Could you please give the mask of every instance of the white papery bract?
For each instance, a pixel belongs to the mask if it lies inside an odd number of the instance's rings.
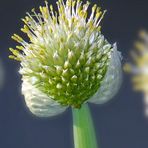
[[[115,43],[114,48],[114,49],[111,55],[111,57],[109,65],[105,78],[102,80],[101,85],[101,86],[95,94],[89,101],[89,102],[97,104],[101,104],[105,103],[114,97],[118,91],[121,85],[122,79],[122,71],[121,62],[122,56],[121,58],[121,53],[117,51],[117,48]]]
[[[31,84],[31,79],[30,82],[27,78],[23,78],[22,89],[22,93],[25,97],[26,104],[29,110],[34,114],[39,117],[49,117],[57,115],[65,111],[66,109],[66,107],[62,106],[58,103],[49,97],[45,94],[40,91],[40,90],[36,88]]]
[[[93,100],[91,98],[99,89],[107,92],[106,89],[111,89],[106,87],[110,77],[110,73],[113,77],[113,72],[111,71],[109,66],[112,59],[112,53],[114,53],[115,49],[104,37],[101,33],[100,27],[100,23],[105,13],[96,5],[92,6],[92,11],[89,16],[88,13],[89,2],[84,3],[80,0],[67,0],[65,4],[63,0],[58,0],[57,3],[58,11],[55,13],[52,6],[48,7],[48,3],[46,1],[44,7],[40,7],[40,12],[38,13],[33,9],[31,14],[27,13],[26,19],[22,19],[25,24],[21,30],[29,36],[29,42],[24,41],[20,36],[15,34],[11,37],[22,45],[20,46],[16,46],[16,49],[9,48],[13,54],[10,58],[20,61],[21,65],[20,74],[22,75],[23,85],[22,89],[27,105],[33,113],[39,116],[52,116],[64,111],[69,106],[76,108],[80,108],[83,103]],[[116,62],[120,62],[117,53],[117,58]]]

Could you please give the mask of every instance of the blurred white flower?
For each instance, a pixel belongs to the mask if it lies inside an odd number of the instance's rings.
[[[135,44],[135,51],[134,49],[131,53],[132,58],[132,62],[130,63],[125,64],[124,69],[127,72],[131,73],[133,75],[132,80],[134,85],[133,86],[136,91],[140,91],[144,93],[144,106],[146,116],[148,116],[148,32],[144,31],[140,31],[140,39]]]

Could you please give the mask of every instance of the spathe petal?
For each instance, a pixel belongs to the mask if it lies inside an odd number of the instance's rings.
[[[93,97],[89,99],[89,102],[97,104],[101,104],[105,103],[115,96],[115,95],[118,91],[120,87],[122,80],[122,76],[121,59],[121,53],[118,51],[117,50],[116,44],[114,44],[113,52],[112,52],[111,56],[111,60],[109,65],[108,70],[105,77],[101,83],[101,86],[100,87]]]
[[[40,91],[31,84],[27,79],[23,79],[22,88],[22,94],[24,95],[26,104],[30,111],[35,115],[41,117],[48,117],[55,116],[65,111],[66,109],[67,108],[60,105],[60,104],[53,100],[45,94]]]

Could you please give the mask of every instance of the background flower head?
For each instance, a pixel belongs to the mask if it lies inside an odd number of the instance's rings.
[[[135,43],[135,50],[133,50],[131,51],[132,61],[129,63],[125,64],[124,69],[126,71],[132,74],[133,76],[134,89],[140,91],[144,92],[148,92],[148,85],[147,81],[148,75],[148,33],[145,31],[140,31],[140,35],[139,33],[140,39],[136,42]]]
[[[132,62],[125,64],[124,69],[127,72],[132,74],[132,80],[134,85],[133,86],[136,91],[142,91],[140,92],[144,93],[144,98],[145,112],[148,117],[148,32],[142,30],[139,34],[140,39],[136,42],[135,43],[135,50],[132,50],[131,53],[132,58]]]

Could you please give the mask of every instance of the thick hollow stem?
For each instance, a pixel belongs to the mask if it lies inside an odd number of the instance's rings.
[[[74,140],[74,144],[75,148],[97,148],[97,142],[94,128],[93,123],[90,112],[89,108],[87,104],[84,104],[81,109],[72,109],[73,115],[73,126]]]

